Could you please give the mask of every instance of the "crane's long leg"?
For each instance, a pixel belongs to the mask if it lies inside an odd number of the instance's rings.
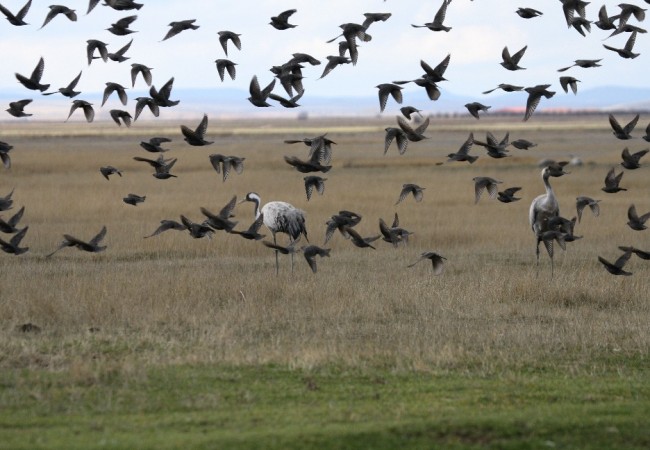
[[[536,264],[537,270],[536,275],[538,278],[539,274],[539,262],[540,252],[539,247],[540,241],[538,238],[536,248]]]
[[[276,268],[276,277],[279,273],[279,262],[278,251],[276,248],[275,252]],[[274,232],[273,234],[274,244],[277,245],[276,239],[276,235]]]
[[[294,269],[294,252],[292,251],[290,255],[291,257],[291,272],[293,275]],[[290,238],[290,245],[293,246],[294,242],[294,240]]]

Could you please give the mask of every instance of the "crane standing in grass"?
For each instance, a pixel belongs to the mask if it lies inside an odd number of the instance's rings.
[[[248,201],[255,203],[255,219],[263,214],[263,223],[273,235],[273,241],[277,246],[276,233],[280,232],[288,235],[292,243],[299,239],[302,234],[308,242],[304,213],[303,211],[286,202],[278,201],[269,202],[260,208],[261,199],[258,193],[253,192],[249,192],[241,202]],[[279,271],[278,250],[275,251],[276,261],[276,276]],[[293,266],[293,253],[292,256],[292,268]]]
[[[548,251],[551,258],[551,266],[553,274],[553,263],[552,240],[547,240],[544,236],[549,231],[553,231],[550,224],[552,218],[559,217],[559,205],[554,192],[549,182],[549,177],[559,177],[565,174],[562,164],[555,163],[547,166],[541,172],[542,179],[545,187],[546,193],[535,198],[531,204],[529,212],[529,221],[537,240],[536,245],[536,252],[537,264],[539,267],[539,244],[543,241]]]

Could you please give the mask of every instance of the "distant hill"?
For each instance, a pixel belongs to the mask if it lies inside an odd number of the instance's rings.
[[[256,108],[247,101],[248,91],[226,88],[204,89],[179,89],[173,89],[172,97],[181,101],[176,108],[162,109],[161,115],[168,119],[188,117],[194,117],[201,112],[214,116],[230,117],[271,115],[294,116],[302,113],[311,116],[372,116],[380,114],[377,95],[337,97],[321,97],[305,95],[299,102],[302,107],[295,109],[287,109],[276,106],[269,108]],[[585,111],[604,112],[616,110],[650,111],[650,88],[629,88],[618,86],[603,87],[581,90],[579,85],[578,95],[557,90],[553,99],[542,99],[537,111]],[[441,97],[435,102],[428,99],[423,88],[409,88],[403,90],[404,104],[398,106],[391,97],[384,114],[389,115],[397,113],[400,106],[411,105],[422,109],[430,114],[467,113],[464,104],[475,101],[491,106],[490,112],[520,110],[525,107],[527,96],[525,92],[506,93],[499,91],[475,97],[468,97],[448,92],[441,86]],[[26,98],[35,99],[25,110],[40,120],[65,120],[68,114],[71,100],[58,95],[44,97],[38,93],[18,89],[10,92],[0,92],[0,103],[8,106],[8,102]],[[112,108],[124,108],[115,99],[110,99],[104,107],[100,108],[102,93],[96,92],[77,96],[95,104],[97,120],[111,120],[107,112]],[[147,91],[127,91],[130,99],[147,94]],[[4,113],[6,117],[0,116],[1,121],[11,121],[12,117]],[[133,114],[133,102],[125,108]],[[142,116],[150,119],[151,115],[146,109]]]

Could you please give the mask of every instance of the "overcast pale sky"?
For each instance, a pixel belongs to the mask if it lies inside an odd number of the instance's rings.
[[[39,30],[53,0],[34,0],[26,19],[30,26],[14,27],[0,16],[0,91],[24,93],[23,99],[38,95],[19,86],[13,73],[30,74],[41,55],[46,59],[43,81],[55,89],[66,85],[83,69],[83,74],[78,87],[82,92],[101,92],[108,80],[130,87],[130,63],[135,62],[153,67],[154,83],[158,87],[174,75],[176,87],[222,88],[229,87],[247,89],[253,74],[265,85],[273,79],[269,68],[287,61],[294,52],[309,53],[324,63],[319,66],[304,68],[305,96],[371,95],[377,93],[376,84],[419,77],[422,73],[419,63],[422,58],[433,66],[451,53],[451,61],[440,88],[453,93],[474,96],[503,82],[526,86],[549,83],[560,92],[558,68],[570,65],[577,59],[602,59],[602,67],[590,69],[574,68],[564,73],[582,80],[579,89],[607,85],[648,86],[650,46],[647,34],[639,34],[634,50],[642,55],[634,60],[624,59],[602,47],[603,42],[622,49],[629,35],[625,33],[603,41],[610,33],[596,27],[585,37],[566,25],[560,2],[556,0],[455,0],[448,6],[445,24],[453,28],[448,34],[410,26],[431,21],[443,1],[403,0],[329,0],[325,1],[246,0],[232,1],[210,0],[141,0],[144,5],[139,11],[116,11],[100,4],[87,16],[88,0],[61,0],[62,4],[77,10],[78,22],[71,22],[60,15]],[[325,43],[340,32],[339,25],[348,22],[362,23],[365,12],[391,12],[389,21],[375,23],[370,27],[371,41],[359,44],[359,64],[338,67],[325,78],[319,79],[328,55],[338,54],[337,43]],[[213,60],[226,57],[218,41],[217,31],[228,30],[241,34],[242,51],[229,44],[229,59],[237,63],[237,79],[220,82]],[[86,58],[86,39],[99,39],[109,44],[109,51],[116,51],[132,38],[134,42],[127,54],[131,59],[123,63],[95,61],[89,67]],[[512,72],[500,67],[502,48],[507,45],[512,54],[527,44],[529,48],[519,64],[527,70]],[[105,29],[117,20],[133,13],[139,17],[130,27],[138,32],[128,36],[114,36]],[[169,21],[195,19],[199,29],[185,31],[162,43]],[[299,10],[289,20],[298,27],[284,31],[277,31],[269,25],[270,17],[291,8]],[[592,2],[587,8],[587,19],[595,21],[601,5],[605,4],[610,15],[619,13],[618,1]],[[541,17],[525,20],[514,13],[521,6],[533,7],[543,12]],[[23,6],[24,0],[2,0],[3,5],[15,13]],[[640,6],[649,6],[641,0],[629,0]],[[628,23],[644,27],[632,17]],[[146,89],[140,79],[135,88]]]

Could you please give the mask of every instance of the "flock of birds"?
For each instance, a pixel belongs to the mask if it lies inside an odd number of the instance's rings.
[[[180,221],[164,219],[148,239],[169,230],[187,231],[193,238],[210,238],[219,230],[251,240],[259,240],[276,253],[276,274],[279,270],[279,254],[290,255],[293,271],[293,255],[301,251],[313,272],[317,271],[316,257],[329,257],[330,249],[309,243],[304,212],[286,202],[274,201],[262,205],[260,194],[249,192],[240,202],[253,202],[255,221],[245,230],[236,229],[233,211],[238,202],[236,195],[217,213],[201,208],[204,220],[197,223],[182,215]],[[564,177],[566,162],[547,161],[541,172],[545,193],[534,199],[529,210],[530,226],[535,236],[537,262],[539,266],[540,243],[544,244],[553,265],[553,243],[565,249],[566,243],[580,239],[573,232],[587,206],[596,217],[600,212],[599,200],[584,196],[576,198],[576,216],[570,219],[560,216],[558,201],[550,184],[550,177]],[[645,19],[645,9],[635,4],[621,3],[616,14],[610,16],[604,5],[599,9],[597,22],[587,19],[588,2],[581,0],[559,0],[568,27],[587,37],[592,25],[611,32],[610,36],[626,33],[629,37],[621,49],[603,43],[604,48],[628,60],[640,56],[633,51],[637,37],[647,32],[637,25]],[[272,106],[272,101],[285,108],[296,108],[305,91],[303,68],[321,65],[320,60],[306,53],[294,53],[288,61],[270,68],[274,79],[262,88],[256,75],[250,80],[250,104],[262,108]],[[123,109],[112,109],[109,114],[118,126],[130,127],[146,109],[157,118],[161,108],[172,108],[180,103],[172,94],[174,80],[172,76],[159,90],[153,84],[152,69],[144,64],[132,63],[130,73],[133,88],[140,77],[149,88],[149,96],[136,97],[134,115]],[[373,242],[380,239],[394,246],[407,243],[411,232],[400,226],[397,213],[390,226],[379,218],[380,235],[363,237],[354,228],[361,220],[361,215],[343,209],[327,220],[324,246],[337,230],[356,247],[374,249]],[[307,201],[315,191],[322,196],[327,179],[313,173],[326,173],[331,169],[332,145],[336,143],[324,135],[286,141],[287,144],[303,143],[310,149],[306,160],[293,156],[285,156],[285,162],[303,174]],[[341,33],[327,43],[338,41],[338,54],[327,56],[320,79],[345,64],[357,65],[360,43],[371,43],[370,27],[390,19],[392,13],[366,13],[361,23],[351,22],[340,25]],[[422,74],[417,78],[377,84],[380,113],[384,111],[390,99],[401,105],[403,85],[411,83],[423,88],[431,102],[441,97],[440,84],[451,61],[451,53],[435,66],[421,59]],[[412,106],[402,106],[395,126],[385,128],[384,155],[396,143],[399,154],[405,154],[409,144],[425,140],[430,119],[422,114],[422,110]],[[89,123],[95,119],[95,108],[87,101],[74,98],[82,93],[75,91],[81,72],[66,86],[48,92],[50,85],[43,82],[45,62],[42,56],[29,76],[18,73],[14,76],[26,89],[48,95],[60,94],[72,100],[67,120],[79,109]],[[475,139],[472,132],[456,153],[449,153],[447,163],[474,163],[478,157],[469,153],[475,144],[486,149],[487,156],[498,159],[510,156],[508,146],[524,150],[534,147],[535,143],[522,139],[510,142],[509,132],[500,140],[487,131],[485,142]],[[177,158],[165,158],[165,145],[171,138],[156,136],[139,144],[145,151],[158,155],[155,159],[136,156],[134,160],[150,165],[154,171],[153,176],[161,180],[176,177],[172,172]],[[550,100],[555,94],[547,83],[527,87],[504,83],[482,93],[524,91],[528,93],[523,120],[529,120],[543,98]],[[12,235],[8,242],[0,238],[0,248],[5,252],[19,256],[29,249],[20,245],[29,228],[18,227],[24,211],[24,207],[7,220],[0,218],[0,231]],[[229,45],[241,51],[241,34],[225,30],[218,32],[218,39],[226,57],[214,60],[222,83],[227,75],[235,80],[237,64],[228,58]],[[476,203],[486,189],[490,197],[508,204],[520,200],[516,195],[521,187],[497,188],[502,181],[478,175],[474,180]],[[113,53],[107,43],[89,38],[86,49],[88,66],[96,60],[124,62],[134,39]],[[105,226],[88,242],[65,233],[63,242],[47,258],[68,247],[94,253],[106,250],[102,242],[108,232]],[[212,168],[226,180],[232,172],[242,174],[245,158],[214,153],[209,157]],[[614,275],[632,275],[623,268],[633,254],[648,261],[650,253],[631,246],[620,246],[623,253],[613,264],[599,256],[604,268]],[[209,116],[205,115],[196,127],[179,126],[185,142],[192,146],[208,146],[214,142],[206,139]],[[443,0],[431,22],[411,26],[435,32],[448,32],[453,28],[445,24],[446,13],[453,0]],[[528,46],[511,53],[507,46],[503,49],[501,66],[510,73],[526,69],[521,66]],[[62,5],[50,5],[41,28],[56,20],[78,21],[76,11]],[[15,13],[0,4],[0,11],[11,25],[24,27],[33,2],[29,0]],[[609,120],[615,139],[629,140],[639,119],[639,115],[623,126],[610,114]],[[138,15],[129,15],[113,23],[107,30],[115,36],[130,36]],[[101,107],[115,94],[124,106],[128,105],[127,87],[114,82],[106,82]],[[194,19],[171,22],[163,41],[199,28]],[[280,32],[298,26],[290,22],[297,9],[290,9],[271,17],[269,25]],[[421,261],[431,261],[434,276],[442,274],[446,258],[434,251],[425,251],[409,268]],[[638,169],[647,149],[632,153],[626,147],[622,153],[622,167],[627,170]],[[619,185],[624,172],[616,173],[613,167],[606,176],[603,191],[610,194],[627,190]],[[634,230],[645,230],[650,213],[638,214],[634,204],[628,210],[629,227]],[[139,11],[144,5],[131,0],[104,0],[103,5],[118,11]],[[396,205],[411,196],[418,202],[422,200],[425,188],[407,182],[399,194]],[[27,110],[33,99],[22,99],[10,103],[7,113],[15,117],[29,117]],[[562,74],[574,67],[587,68],[600,67],[602,59],[578,59],[570,66],[558,69]],[[577,93],[578,79],[564,74],[558,80],[563,91]],[[478,119],[491,107],[478,102],[464,105],[473,118]],[[544,13],[533,8],[521,7],[515,13],[525,20],[534,20]],[[6,169],[11,169],[10,144],[0,141],[0,157]],[[102,166],[99,171],[103,177],[122,176],[122,170],[113,166]],[[134,206],[145,201],[147,197],[131,193],[123,201]],[[0,199],[0,212],[13,207],[12,192]],[[276,233],[288,234],[289,245],[278,245]],[[272,233],[273,242],[263,240],[262,224]],[[86,14],[91,13],[101,0],[90,0]],[[287,96],[274,92],[277,80]],[[643,138],[650,143],[650,123]],[[303,237],[308,245],[298,246]]]

